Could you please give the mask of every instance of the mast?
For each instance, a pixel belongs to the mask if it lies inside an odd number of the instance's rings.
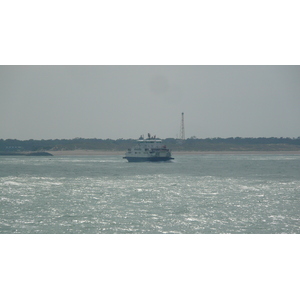
[[[185,140],[185,135],[184,120],[184,113],[182,112],[181,126],[180,129],[180,138],[181,140]]]

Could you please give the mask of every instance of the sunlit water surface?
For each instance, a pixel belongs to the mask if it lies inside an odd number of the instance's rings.
[[[170,233],[300,233],[300,155],[253,155],[243,154],[231,155],[199,154],[197,155],[176,155],[174,161],[158,163],[129,163],[120,156],[72,156],[36,157],[16,157],[0,156],[0,233]]]

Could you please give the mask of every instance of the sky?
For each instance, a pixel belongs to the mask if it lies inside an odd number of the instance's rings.
[[[248,3],[234,0],[209,2],[205,1],[152,1],[151,5],[136,0],[103,2],[88,0],[83,4],[79,1],[52,1],[51,6],[35,0],[8,2],[2,7],[5,12],[0,20],[3,30],[1,38],[0,61],[0,139],[48,139],[99,138],[103,139],[134,138],[150,133],[161,138],[176,138],[180,135],[181,113],[184,112],[186,138],[194,136],[198,138],[231,137],[300,137],[300,70],[298,34],[299,20],[297,7],[293,1],[287,0],[283,6],[280,2],[255,0]]]
[[[19,66],[1,65],[0,72],[0,139],[47,139],[98,138],[102,139],[135,138],[150,133],[161,138],[176,138],[180,135],[181,115],[184,111],[185,138],[194,136],[198,138],[231,137],[300,137],[300,66],[226,66],[176,65],[160,66],[142,65],[128,66],[124,65],[104,66]]]

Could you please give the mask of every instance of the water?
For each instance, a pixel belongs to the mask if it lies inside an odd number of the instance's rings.
[[[243,154],[231,155],[200,154],[196,155],[175,155],[175,161],[158,163],[129,163],[120,156],[72,156],[36,157],[16,157],[0,156],[0,233],[145,233],[184,233],[188,234],[237,233],[300,233],[300,155],[249,155]]]

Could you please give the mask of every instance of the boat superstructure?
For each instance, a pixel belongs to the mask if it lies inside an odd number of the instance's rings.
[[[166,146],[162,144],[162,140],[156,138],[156,136],[151,137],[148,133],[148,138],[144,139],[142,135],[137,141],[137,144],[132,148],[128,149],[128,150],[123,158],[128,160],[128,162],[133,162],[152,161],[152,162],[173,160],[174,158],[171,157],[171,152]]]

